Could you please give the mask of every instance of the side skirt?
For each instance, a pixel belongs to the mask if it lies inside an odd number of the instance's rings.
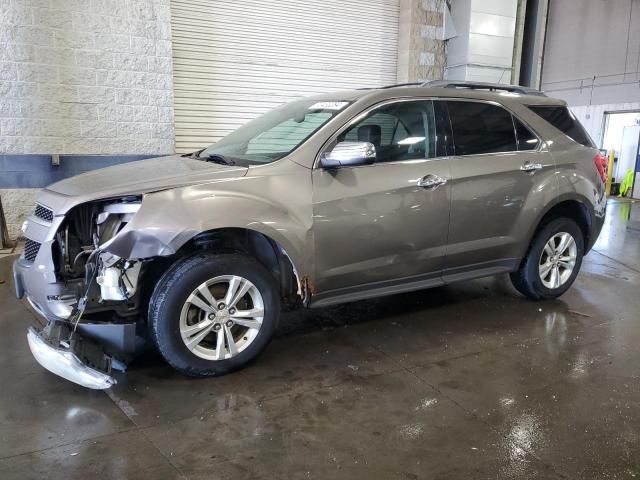
[[[455,268],[445,269],[443,273],[443,279],[446,284],[494,275],[511,272],[517,270],[521,260],[516,258],[507,258],[498,260],[479,263]]]
[[[319,308],[344,303],[425,289],[462,281],[485,277],[515,271],[518,267],[520,260],[510,258],[476,264],[463,267],[458,267],[430,274],[365,284],[353,287],[349,287],[322,292],[312,297],[309,308]]]

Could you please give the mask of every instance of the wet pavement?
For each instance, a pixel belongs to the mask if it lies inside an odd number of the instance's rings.
[[[626,230],[626,221],[640,215],[640,203],[615,202],[610,205],[606,228],[572,289],[558,300],[536,303],[518,296],[504,276],[325,309],[284,314],[277,338],[253,366],[222,378],[195,380],[176,374],[153,352],[141,356],[107,393],[85,390],[44,371],[31,357],[26,342],[26,326],[37,322],[27,308],[12,296],[6,261],[0,260],[0,366],[0,479],[86,479],[93,475],[103,479],[141,478],[238,479],[274,478],[301,479],[604,478],[640,478],[640,234]]]

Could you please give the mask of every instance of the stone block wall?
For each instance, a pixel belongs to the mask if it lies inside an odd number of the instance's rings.
[[[3,206],[9,238],[14,239],[18,239],[21,233],[20,228],[26,217],[33,212],[35,198],[39,189],[26,188],[20,189],[0,189],[0,200]]]
[[[446,62],[446,42],[442,40],[443,36],[445,0],[400,0],[400,19],[398,45],[398,69],[397,78],[400,83],[442,79]]]
[[[170,14],[169,0],[3,0],[0,4],[0,155],[41,154],[112,155],[168,154],[174,152],[173,99]],[[0,192],[11,235],[15,236],[25,214],[31,211],[34,189],[23,188],[33,185],[9,184],[2,181],[0,170]]]

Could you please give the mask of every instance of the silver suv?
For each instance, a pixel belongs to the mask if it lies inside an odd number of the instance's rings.
[[[509,273],[516,289],[534,301],[558,297],[570,287],[602,227],[605,211],[606,161],[563,102],[522,87],[485,84],[434,82],[333,93],[294,101],[257,118],[210,147],[189,155],[158,158],[94,171],[54,184],[40,192],[34,214],[25,222],[26,250],[14,266],[16,293],[49,322],[42,331],[30,330],[27,337],[34,356],[46,369],[90,388],[107,388],[115,381],[110,369],[123,367],[147,332],[167,362],[182,373],[197,376],[220,375],[244,366],[264,349],[274,334],[282,307],[319,307],[431,287],[501,273]]]

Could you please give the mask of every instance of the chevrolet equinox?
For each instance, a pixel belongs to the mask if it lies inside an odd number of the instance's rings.
[[[47,321],[43,330],[29,329],[27,338],[35,359],[50,371],[89,388],[107,388],[115,382],[111,369],[122,369],[146,332],[167,362],[184,374],[199,376],[221,375],[244,366],[264,349],[274,334],[282,307],[320,307],[508,272],[516,289],[531,300],[557,298],[570,287],[604,224],[606,161],[564,102],[524,87],[444,81],[332,93],[294,101],[262,115],[207,148],[191,154],[138,161],[94,171],[60,181],[41,191],[34,212],[24,224],[25,250],[13,266],[16,291]]]

